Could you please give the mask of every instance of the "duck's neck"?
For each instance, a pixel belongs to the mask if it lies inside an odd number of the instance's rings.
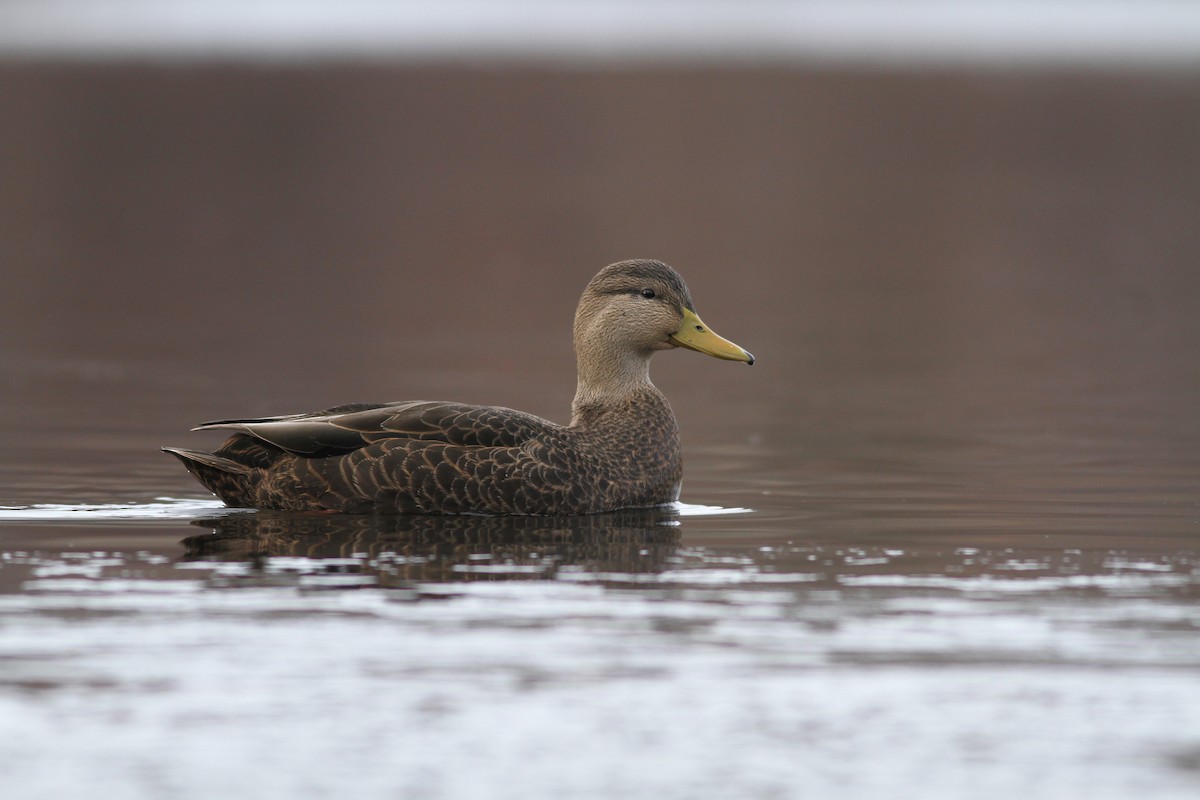
[[[661,396],[649,377],[650,353],[624,352],[578,352],[578,378],[576,394],[572,404],[572,426],[584,425],[594,421],[608,410],[617,410],[625,408],[638,397],[648,395]]]

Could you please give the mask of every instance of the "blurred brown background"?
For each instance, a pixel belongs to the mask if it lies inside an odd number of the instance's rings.
[[[31,63],[0,64],[0,341],[4,364],[10,461],[33,458],[48,432],[113,435],[104,446],[133,447],[153,460],[152,445],[205,418],[299,411],[344,401],[439,397],[516,406],[564,421],[574,386],[569,324],[580,288],[601,265],[634,255],[662,258],[686,275],[705,320],[761,358],[753,371],[673,352],[657,359],[655,372],[696,444],[783,438],[791,454],[821,452],[823,432],[840,429],[860,441],[889,420],[961,432],[1044,414],[1020,433],[1058,431],[1098,401],[1111,419],[1135,417],[1143,428],[1114,432],[1128,441],[1148,432],[1195,444],[1200,328],[1200,74],[1163,70],[912,69],[892,71],[810,66],[583,66],[391,64]]]

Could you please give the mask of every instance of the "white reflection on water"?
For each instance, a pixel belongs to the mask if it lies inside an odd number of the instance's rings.
[[[379,590],[308,592],[302,585],[199,592],[200,581],[96,581],[81,595],[64,583],[44,592],[1,597],[0,770],[28,796],[76,796],[102,783],[107,797],[335,797],[352,783],[358,797],[628,797],[632,798],[891,797],[897,781],[922,788],[919,796],[1165,798],[1194,797],[1196,775],[1183,768],[1200,748],[1196,609],[1152,601],[1139,608],[1098,595],[977,602],[969,592],[900,597],[853,585],[809,591],[714,591],[700,578],[695,586],[646,591],[569,581],[441,583],[404,594]],[[293,560],[282,565],[300,572],[320,565]]]

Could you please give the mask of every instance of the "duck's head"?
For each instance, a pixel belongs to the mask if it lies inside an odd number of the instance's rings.
[[[676,271],[664,263],[654,260],[628,260],[607,266],[590,281],[580,301],[576,314],[574,329],[575,346],[582,367],[586,360],[607,361],[613,360],[645,362],[654,351],[682,347],[723,359],[753,364],[755,359],[748,351],[714,333],[696,314],[687,286]]]

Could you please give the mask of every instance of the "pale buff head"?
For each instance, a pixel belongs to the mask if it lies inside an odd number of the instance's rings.
[[[589,282],[578,305],[574,326],[574,338],[577,355],[581,360],[590,353],[601,351],[609,354],[628,353],[647,357],[652,351],[677,347],[669,338],[682,327],[684,309],[694,311],[690,295],[683,280],[672,268],[661,262],[653,260],[628,260],[607,266]]]
[[[588,284],[578,305],[574,325],[574,341],[579,370],[579,388],[575,402],[590,402],[627,393],[637,386],[649,384],[648,363],[654,351],[683,347],[725,359],[753,363],[753,356],[740,347],[719,337],[705,326],[696,314],[687,286],[677,272],[667,265],[656,260],[638,259],[619,262],[605,267]]]

